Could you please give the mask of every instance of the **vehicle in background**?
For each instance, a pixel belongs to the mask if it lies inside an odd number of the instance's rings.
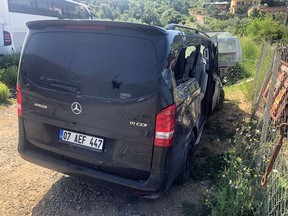
[[[5,54],[10,54],[16,52],[20,52],[28,29],[26,25],[27,22],[36,20],[59,19],[90,19],[90,11],[88,6],[75,1],[69,0],[4,0],[0,0],[0,55]]]
[[[228,32],[206,32],[209,36],[215,38],[218,43],[218,47],[219,53],[218,58],[219,66],[220,68],[225,67],[235,67],[237,63],[241,61],[242,59],[242,51],[240,41],[238,37],[234,36]]]
[[[71,175],[92,178],[95,182],[116,186],[139,196],[157,197],[171,185],[175,179],[182,183],[188,180],[192,169],[192,157],[194,146],[199,142],[206,120],[214,109],[221,109],[224,95],[218,71],[217,44],[205,33],[183,26],[172,24],[165,29],[159,27],[133,23],[85,20],[51,20],[49,21],[36,21],[28,23],[29,30],[24,45],[20,61],[17,89],[17,96],[19,123],[19,153],[25,159],[36,164]]]

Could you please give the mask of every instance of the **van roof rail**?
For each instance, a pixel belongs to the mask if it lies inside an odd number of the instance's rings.
[[[180,28],[185,29],[192,30],[196,32],[197,34],[201,34],[209,38],[210,38],[210,36],[204,32],[194,28],[188,27],[186,26],[173,23],[169,24],[166,28],[166,30],[174,30],[177,28],[175,27],[182,29]]]

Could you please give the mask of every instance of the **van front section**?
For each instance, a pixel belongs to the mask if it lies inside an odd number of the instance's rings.
[[[162,55],[157,48],[162,40],[165,47],[166,34],[154,28],[151,34],[141,29],[141,25],[129,29],[120,25],[112,26],[107,22],[85,25],[87,22],[55,21],[49,21],[46,28],[47,21],[40,22],[27,27],[30,28],[21,58],[20,63],[17,89],[18,93],[19,137],[19,152],[24,159],[48,168],[72,175],[89,177],[137,191],[139,195],[146,195],[159,192],[163,187],[166,160],[168,148],[154,147],[157,116],[160,110],[172,103],[171,95],[169,99],[163,99],[160,81],[160,72],[164,64],[166,54],[161,50]]]

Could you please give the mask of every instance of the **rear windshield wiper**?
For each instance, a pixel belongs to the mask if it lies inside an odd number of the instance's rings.
[[[63,82],[63,85],[62,83],[54,82],[54,80],[38,80],[38,83],[44,84],[55,88],[60,90],[64,90],[68,92],[75,93],[80,93],[80,89],[77,87],[72,86],[68,85]]]

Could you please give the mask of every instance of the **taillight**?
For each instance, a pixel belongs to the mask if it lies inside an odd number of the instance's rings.
[[[3,31],[4,41],[4,46],[8,46],[12,45],[12,41],[11,34],[9,32],[5,31]]]
[[[16,87],[17,93],[17,106],[18,116],[22,116],[22,93],[19,85],[18,83]]]
[[[154,145],[157,146],[163,147],[167,147],[171,145],[173,141],[174,130],[175,126],[175,121],[176,105],[174,104],[164,109],[157,114],[156,119],[155,136]]]

